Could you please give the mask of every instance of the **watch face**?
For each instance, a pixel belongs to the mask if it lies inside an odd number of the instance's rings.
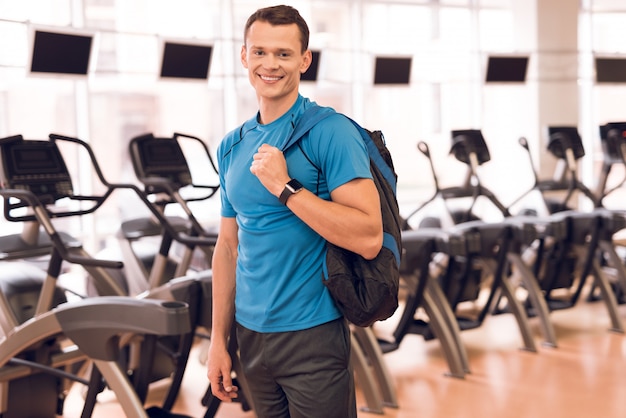
[[[297,181],[296,179],[292,179],[285,185],[287,186],[291,189],[293,193],[295,193],[299,191],[303,188],[302,184]]]
[[[283,191],[279,197],[279,201],[285,205],[288,199],[291,195],[296,193],[303,189],[303,186],[296,180],[295,179],[291,179],[290,181],[285,184],[285,187]]]

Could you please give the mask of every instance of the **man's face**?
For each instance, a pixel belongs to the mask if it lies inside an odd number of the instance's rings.
[[[300,34],[296,24],[273,26],[266,22],[256,21],[249,29],[246,40],[241,52],[242,65],[247,69],[250,82],[255,89],[259,99],[280,101],[284,99],[293,99],[297,96],[301,72],[305,72],[311,62],[311,54],[309,50],[301,52]]]

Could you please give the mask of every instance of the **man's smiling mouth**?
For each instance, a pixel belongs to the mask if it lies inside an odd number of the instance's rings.
[[[283,78],[281,77],[283,76],[271,76],[259,75],[260,78],[265,81],[277,81]]]

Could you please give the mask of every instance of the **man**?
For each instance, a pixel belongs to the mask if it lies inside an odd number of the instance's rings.
[[[234,318],[242,366],[257,417],[312,417],[337,418],[357,417],[353,377],[350,365],[350,334],[348,326],[321,280],[326,240],[372,260],[382,247],[382,227],[379,196],[371,177],[368,157],[359,133],[343,115],[335,114],[319,123],[296,145],[283,154],[276,146],[289,137],[302,112],[315,104],[299,94],[300,77],[311,64],[311,52],[308,48],[309,29],[296,9],[289,6],[276,6],[258,10],[246,21],[241,61],[256,92],[259,110],[256,116],[226,135],[218,149],[222,205],[219,235],[213,257],[213,321],[208,363],[208,374],[213,394],[224,402],[238,396],[231,378],[231,359],[226,348]]]

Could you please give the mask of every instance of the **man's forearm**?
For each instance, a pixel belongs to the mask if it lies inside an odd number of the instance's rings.
[[[213,343],[226,345],[230,334],[235,310],[236,264],[237,254],[228,246],[218,240],[213,257],[212,268],[213,273],[212,290],[212,323],[211,338]]]
[[[290,198],[287,203],[290,209],[301,219],[328,241],[336,245],[361,255],[366,258],[372,258],[377,255],[382,245],[382,224],[380,212],[380,203],[376,189],[371,180],[355,180],[349,184],[341,186],[339,191],[333,192],[333,199],[339,199],[331,202],[323,200],[311,193],[304,191]]]

